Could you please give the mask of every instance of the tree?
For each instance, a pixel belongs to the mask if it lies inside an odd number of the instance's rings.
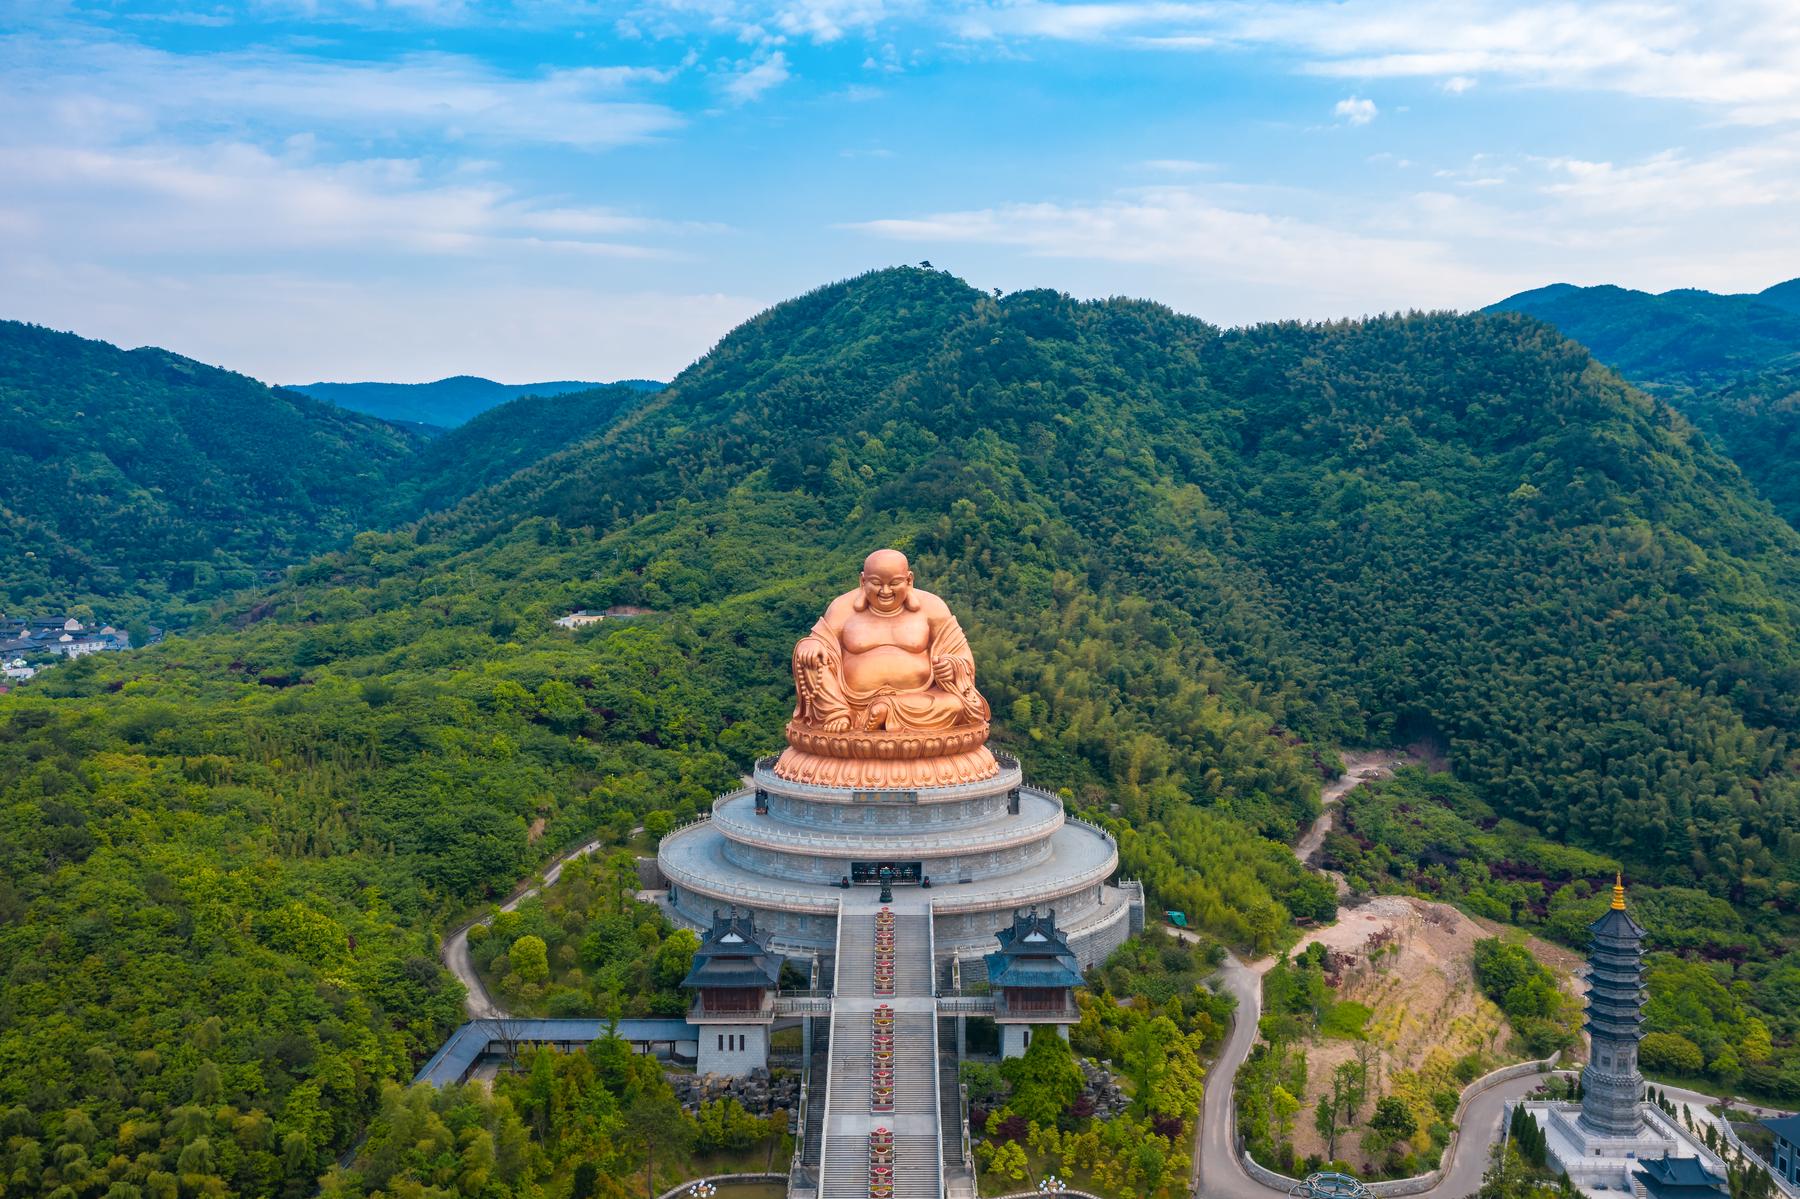
[[[668,988],[678,987],[692,967],[693,957],[700,945],[700,939],[693,931],[679,928],[664,938],[657,951],[654,969],[655,979],[658,986]]]
[[[1334,1070],[1329,1091],[1320,1099],[1315,1115],[1315,1128],[1327,1141],[1327,1157],[1336,1158],[1335,1146],[1337,1133],[1345,1124],[1354,1122],[1366,1097],[1367,1083],[1367,1069],[1362,1063],[1354,1060],[1339,1064]]]
[[[1369,1126],[1391,1140],[1398,1140],[1412,1136],[1416,1130],[1416,1121],[1411,1111],[1404,1101],[1397,1096],[1389,1095],[1380,1098],[1377,1102]]]
[[[514,941],[509,951],[509,958],[513,969],[522,980],[531,983],[542,983],[549,979],[548,949],[545,940],[533,934],[527,934]]]
[[[1331,1159],[1335,1159],[1335,1140],[1340,1127],[1338,1119],[1339,1110],[1330,1095],[1319,1098],[1315,1114],[1315,1127],[1321,1137],[1325,1138],[1327,1145],[1326,1157]]]
[[[1125,1057],[1126,1072],[1134,1084],[1133,1107],[1140,1114],[1148,1110],[1151,1100],[1165,1072],[1168,1055],[1167,1035],[1172,1032],[1179,1034],[1167,1020],[1151,1021],[1145,1020],[1132,1029],[1127,1038]]]
[[[1009,1106],[1028,1121],[1042,1124],[1056,1123],[1081,1095],[1084,1079],[1068,1044],[1053,1026],[1037,1029],[1024,1054],[1002,1063],[1002,1071],[1013,1088]]]
[[[657,1193],[653,1182],[655,1157],[659,1149],[674,1153],[685,1152],[693,1144],[696,1134],[695,1125],[663,1083],[661,1090],[651,1089],[638,1095],[625,1109],[623,1133],[628,1143],[644,1154],[646,1197],[652,1199]]]
[[[1277,1143],[1287,1142],[1291,1138],[1294,1118],[1301,1108],[1300,1100],[1284,1086],[1277,1085],[1272,1088],[1270,1095],[1270,1108],[1271,1118],[1274,1128],[1273,1136]]]
[[[1019,1182],[1024,1180],[1028,1173],[1028,1162],[1023,1148],[1017,1141],[1007,1141],[1000,1144],[995,1148],[990,1168],[992,1172],[1012,1181]]]
[[[1686,1037],[1673,1033],[1657,1031],[1646,1033],[1640,1045],[1640,1063],[1647,1069],[1689,1076],[1699,1075],[1705,1067],[1705,1057],[1700,1047]]]

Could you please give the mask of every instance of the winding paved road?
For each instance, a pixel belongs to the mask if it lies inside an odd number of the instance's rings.
[[[1268,1199],[1286,1193],[1261,1184],[1247,1172],[1236,1151],[1233,1081],[1254,1043],[1261,1011],[1261,980],[1276,960],[1271,957],[1247,964],[1228,952],[1216,978],[1218,988],[1233,997],[1237,1005],[1232,1027],[1208,1075],[1194,1147],[1191,1191],[1204,1199]],[[1463,1199],[1476,1193],[1501,1130],[1505,1103],[1532,1093],[1547,1076],[1531,1075],[1498,1083],[1472,1097],[1460,1114],[1459,1131],[1440,1183],[1413,1199]],[[1295,846],[1296,857],[1308,865],[1332,825],[1332,806],[1355,786],[1391,775],[1409,756],[1398,753],[1346,755],[1347,772],[1324,789],[1321,816]],[[1704,1108],[1718,1098],[1678,1088],[1661,1088],[1672,1101],[1696,1106],[1696,1117],[1705,1118]],[[1201,940],[1195,933],[1173,928],[1166,930],[1187,941]],[[1742,1104],[1733,1106],[1752,1114],[1774,1114]]]
[[[1261,1009],[1261,979],[1274,963],[1273,957],[1247,964],[1228,952],[1217,977],[1218,988],[1233,997],[1237,1005],[1232,1027],[1208,1076],[1196,1138],[1191,1185],[1194,1194],[1210,1199],[1267,1199],[1282,1194],[1250,1177],[1236,1151],[1233,1081],[1256,1038]],[[1419,1194],[1419,1199],[1462,1199],[1477,1192],[1494,1140],[1499,1134],[1505,1102],[1533,1092],[1542,1078],[1535,1075],[1503,1082],[1476,1095],[1461,1114],[1459,1135],[1444,1178],[1434,1187]],[[1323,790],[1323,812],[1294,848],[1303,864],[1316,854],[1332,824],[1332,806],[1358,784],[1390,776],[1395,767],[1408,759],[1403,753],[1346,755],[1347,772]],[[1169,930],[1187,940],[1200,939],[1184,930]]]
[[[467,944],[468,931],[476,925],[488,923],[492,917],[484,917],[461,926],[446,938],[440,953],[441,962],[466,988],[465,1005],[469,1019],[506,1019],[510,1014],[496,1004],[487,991],[472,963]],[[499,911],[512,911],[526,900],[557,881],[565,865],[574,858],[592,855],[606,843],[603,839],[597,839],[557,857],[541,874],[541,881],[523,885],[507,900],[500,905]],[[642,828],[633,830],[634,836]]]

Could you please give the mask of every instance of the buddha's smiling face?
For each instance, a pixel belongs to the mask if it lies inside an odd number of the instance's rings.
[[[914,576],[904,555],[895,550],[882,550],[870,555],[865,561],[861,577],[863,596],[868,609],[882,615],[893,615],[905,607],[912,588]]]

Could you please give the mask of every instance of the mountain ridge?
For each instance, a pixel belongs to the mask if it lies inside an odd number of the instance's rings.
[[[133,349],[21,322],[0,322],[0,560],[0,609],[52,614],[77,606],[110,620],[186,624],[223,596],[268,585],[285,569],[369,529],[410,521],[432,506],[445,506],[592,431],[654,388],[636,384],[504,401],[454,430],[391,421],[203,363],[155,346]]]
[[[36,325],[0,321],[0,474],[8,480],[0,523],[0,553],[10,565],[0,584],[0,607],[32,607],[95,600],[120,606],[116,619],[135,615],[146,606],[267,582],[264,570],[316,553],[361,527],[361,518],[384,489],[389,466],[413,453],[418,438],[370,416],[355,413],[157,348],[129,350]]]
[[[1723,448],[1790,524],[1800,525],[1800,278],[1750,294],[1722,295],[1698,289],[1677,289],[1655,295],[1609,285],[1591,287],[1557,284],[1516,294],[1489,307],[1488,311],[1520,311],[1549,322],[1637,385],[1666,400]]]
[[[631,379],[608,382],[560,380],[509,385],[479,376],[456,375],[425,383],[355,382],[322,382],[288,385],[289,389],[339,406],[394,421],[409,422],[452,429],[505,402],[528,396],[550,397],[614,386],[653,391],[665,385],[655,380]]]

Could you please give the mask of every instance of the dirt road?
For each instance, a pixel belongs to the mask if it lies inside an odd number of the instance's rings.
[[[1364,783],[1390,777],[1399,766],[1413,763],[1419,759],[1405,751],[1353,751],[1342,755],[1346,768],[1344,774],[1324,786],[1321,795],[1322,813],[1294,845],[1295,854],[1303,864],[1312,865],[1335,821],[1334,807],[1350,791]]]

